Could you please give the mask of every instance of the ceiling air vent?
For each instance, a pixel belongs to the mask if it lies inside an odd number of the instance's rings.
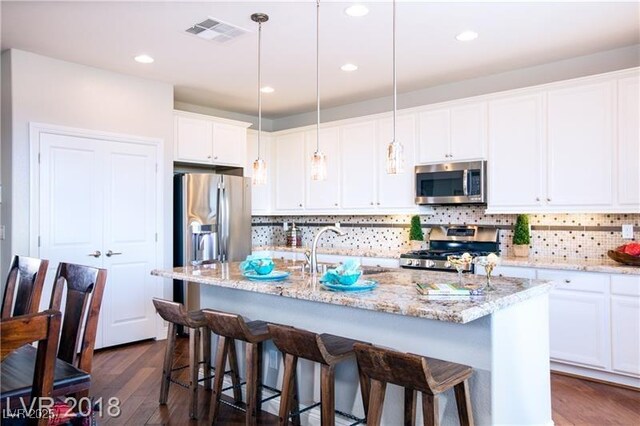
[[[208,17],[208,18],[201,22],[195,24],[186,30],[187,33],[194,35],[205,40],[211,40],[219,42],[226,42],[236,38],[250,31],[243,28],[227,23],[215,18]]]

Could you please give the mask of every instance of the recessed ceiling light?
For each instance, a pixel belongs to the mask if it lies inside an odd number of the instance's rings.
[[[369,11],[369,9],[365,6],[361,4],[355,4],[351,6],[350,6],[345,9],[345,13],[350,16],[355,17],[361,17],[367,15]]]
[[[478,33],[477,33],[473,31],[463,31],[456,36],[457,41],[470,41],[474,40],[478,37]]]
[[[341,70],[349,72],[354,71],[358,69],[358,66],[355,65],[350,63],[348,63],[341,66]]]
[[[273,93],[275,91],[273,87],[267,86],[263,87],[259,90],[263,93]]]
[[[140,54],[142,55],[139,55],[134,58],[137,62],[145,64],[149,64],[154,62],[154,60],[151,56],[144,54]]]

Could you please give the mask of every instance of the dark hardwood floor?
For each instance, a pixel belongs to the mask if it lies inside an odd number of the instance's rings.
[[[149,341],[95,352],[91,393],[95,398],[103,397],[105,407],[112,396],[120,399],[121,414],[118,418],[105,416],[99,421],[99,425],[138,425],[151,424],[184,425],[210,425],[210,392],[199,391],[199,421],[188,421],[188,390],[172,385],[167,406],[159,406],[158,401],[165,341]],[[552,392],[553,420],[558,426],[575,425],[640,425],[640,392],[560,375],[552,374],[551,380]],[[244,424],[244,413],[222,405],[219,424],[239,426]],[[176,365],[186,365],[188,360],[187,338],[179,338]],[[259,420],[260,425],[277,425],[277,417],[265,413]],[[186,368],[181,375],[187,376]],[[186,382],[186,377],[181,378]]]

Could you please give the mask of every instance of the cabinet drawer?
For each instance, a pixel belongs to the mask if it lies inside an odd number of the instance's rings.
[[[561,290],[568,290],[588,292],[599,293],[608,293],[609,275],[605,274],[568,271],[563,271],[540,269],[538,272],[538,279],[554,281],[555,285],[554,291]]]
[[[385,258],[363,257],[361,260],[361,264],[364,266],[380,267],[389,268],[399,268],[399,259]]]
[[[325,254],[317,254],[317,259],[319,263],[323,263],[338,264],[343,262],[349,259],[357,259],[356,257],[346,256],[337,255]]]
[[[611,293],[615,295],[636,296],[640,296],[640,276],[628,275],[611,275]]]
[[[301,260],[304,258],[304,254],[295,252],[280,251],[276,251],[271,253],[272,257],[277,260],[277,259],[284,260]]]

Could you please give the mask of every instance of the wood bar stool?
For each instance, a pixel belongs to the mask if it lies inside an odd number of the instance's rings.
[[[223,369],[229,354],[235,350],[234,339],[246,342],[246,381],[239,385],[246,385],[246,425],[257,425],[257,416],[262,407],[262,403],[280,396],[281,392],[277,389],[262,384],[262,351],[264,342],[271,339],[266,322],[262,321],[254,321],[246,322],[242,316],[235,314],[205,309],[203,313],[206,323],[211,331],[219,336],[215,365],[217,369]],[[215,424],[218,415],[221,402],[237,409],[243,409],[238,406],[227,402],[221,399],[222,392],[230,388],[222,389],[222,376],[215,375],[213,394],[213,423]],[[273,392],[272,396],[262,399],[262,391],[263,387]],[[238,394],[234,394],[236,404],[242,401]],[[241,390],[234,383],[234,390]]]
[[[9,270],[5,286],[0,316],[2,319],[34,313],[38,312],[43,287],[48,266],[48,260],[39,259],[16,255],[13,258]]]
[[[365,419],[358,418],[350,414],[335,410],[335,367],[339,363],[355,356],[353,348],[357,341],[338,336],[327,334],[318,334],[289,326],[269,324],[268,329],[276,346],[284,355],[284,369],[283,388],[279,413],[279,425],[287,425],[291,411],[291,394],[292,380],[296,370],[298,357],[322,364],[321,365],[321,401],[293,414],[297,415],[320,405],[321,409],[321,426],[333,426],[335,422],[335,415],[337,414],[355,421],[353,425],[365,423]],[[360,383],[365,414],[366,413],[369,399],[369,381],[360,373]],[[367,346],[366,342],[361,344]]]
[[[170,384],[175,383],[190,390],[190,417],[195,419],[197,415],[198,387],[200,382],[204,382],[205,389],[210,390],[212,376],[211,355],[211,335],[209,331],[202,311],[196,311],[188,312],[183,304],[162,299],[154,298],[153,303],[158,313],[168,324],[168,333],[163,368],[163,375],[160,393],[159,403],[163,405],[167,403]],[[189,364],[173,368],[177,328],[178,324],[189,330]],[[190,367],[190,377],[188,385],[172,378],[172,372],[185,369]],[[239,387],[235,349],[232,349],[230,373],[234,384]],[[200,365],[204,365],[204,375],[203,379],[198,379]],[[226,373],[223,368],[217,370],[216,376],[222,377]],[[202,347],[202,357],[200,357],[201,345]],[[202,336],[202,346],[200,343]]]
[[[459,417],[461,425],[470,426],[474,425],[468,385],[468,378],[473,374],[473,369],[467,366],[413,354],[409,354],[370,345],[356,344],[354,346],[360,372],[366,376],[371,382],[369,406],[367,415],[368,425],[376,426],[380,425],[385,391],[387,382],[405,387],[405,412],[404,425],[411,425],[415,424],[415,413],[416,391],[422,392],[422,402],[424,422],[425,426],[439,425],[438,395],[454,387]]]

